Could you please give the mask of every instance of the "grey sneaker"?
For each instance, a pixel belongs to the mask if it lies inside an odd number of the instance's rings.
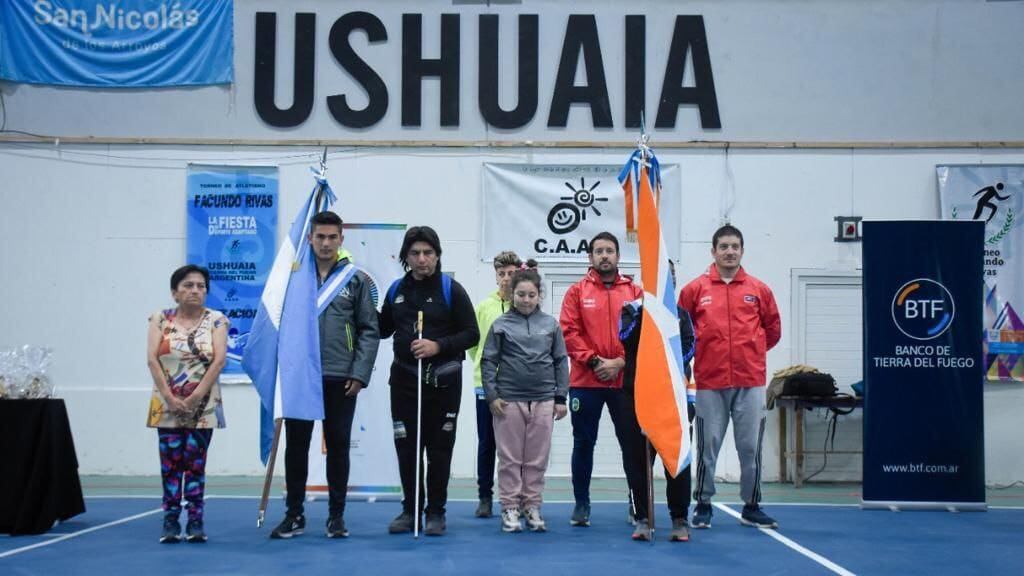
[[[632,534],[632,539],[636,541],[650,541],[652,537],[652,531],[647,519],[638,519],[634,530]]]
[[[546,523],[542,516],[538,507],[528,507],[525,511],[526,524],[530,531],[537,532],[546,532]]]
[[[434,513],[427,513],[425,523],[424,534],[428,536],[441,536],[445,534],[446,530],[446,520],[444,514]]]
[[[502,510],[501,517],[501,528],[503,532],[521,532],[522,528],[520,520],[520,513],[519,508],[511,507]]]
[[[740,521],[743,525],[762,528],[777,528],[778,524],[775,520],[763,512],[763,510],[756,504],[752,505],[748,504],[743,507]]]
[[[167,515],[164,519],[162,531],[162,534],[159,540],[160,543],[169,544],[178,543],[180,540],[181,526],[179,521],[176,516]]]
[[[572,514],[570,522],[571,526],[586,527],[590,527],[590,505],[588,504],[577,503]]]
[[[407,533],[413,531],[414,517],[412,512],[403,510],[389,525],[388,530],[391,534]]]
[[[699,502],[695,508],[691,524],[693,528],[702,529],[711,527],[712,513],[712,507],[710,502],[704,503]]]
[[[340,514],[335,516],[332,516],[328,519],[326,527],[326,536],[329,538],[348,538],[349,533],[345,525],[344,519]]]
[[[282,522],[271,531],[270,538],[275,539],[287,539],[304,533],[305,519],[303,515],[296,516],[286,515]]]
[[[686,518],[672,518],[672,529],[669,536],[669,540],[673,542],[689,542],[689,525]]]
[[[475,512],[475,517],[480,518],[491,518],[493,515],[493,502],[491,497],[481,497]]]

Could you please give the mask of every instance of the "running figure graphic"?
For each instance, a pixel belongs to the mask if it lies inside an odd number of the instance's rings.
[[[990,209],[990,213],[986,221],[987,224],[996,214],[998,210],[997,205],[992,200],[993,197],[999,200],[1007,200],[1010,196],[1000,196],[998,192],[1004,189],[1004,184],[1000,182],[994,186],[988,186],[977,191],[971,196],[977,196],[984,193],[978,200],[976,210],[971,220],[977,220],[981,215],[984,208]]]

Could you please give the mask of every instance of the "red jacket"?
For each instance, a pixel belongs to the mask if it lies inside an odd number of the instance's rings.
[[[622,373],[613,381],[600,381],[587,363],[595,355],[607,358],[624,358],[625,352],[618,335],[619,320],[623,303],[641,298],[642,290],[629,279],[620,275],[610,288],[606,288],[596,272],[591,268],[585,277],[568,289],[563,300],[560,321],[570,361],[570,387],[585,388],[622,388]]]
[[[741,267],[732,281],[727,284],[720,278],[716,265],[712,264],[705,273],[685,286],[680,294],[678,306],[690,313],[696,335],[694,373],[698,389],[720,389],[764,386],[766,382],[766,352],[777,344],[781,336],[781,321],[774,297],[767,285],[748,274]]]

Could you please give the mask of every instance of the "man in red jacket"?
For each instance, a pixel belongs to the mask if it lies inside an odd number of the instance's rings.
[[[690,314],[696,335],[696,345],[694,371],[697,387],[696,410],[697,447],[699,459],[697,466],[697,484],[693,495],[697,502],[692,521],[694,528],[710,528],[712,514],[711,499],[715,492],[714,480],[716,461],[731,417],[735,443],[741,466],[741,497],[745,503],[740,522],[749,526],[777,528],[777,522],[760,509],[761,452],[765,425],[766,352],[777,344],[781,336],[781,322],[774,297],[767,285],[746,273],[740,264],[743,253],[743,235],[737,228],[725,224],[713,234],[711,253],[715,261],[705,273],[685,286],[680,295],[678,305]]]
[[[601,232],[594,237],[588,248],[591,267],[583,279],[569,288],[564,297],[560,320],[570,361],[570,407],[574,441],[571,461],[572,479],[576,505],[571,520],[573,526],[590,526],[590,501],[589,490],[593,464],[593,454],[603,407],[607,405],[623,455],[623,470],[629,470],[627,459],[629,432],[624,412],[627,408],[624,403],[622,372],[625,362],[625,352],[618,335],[618,324],[623,304],[641,298],[642,290],[618,271],[619,245],[617,238],[609,232]]]

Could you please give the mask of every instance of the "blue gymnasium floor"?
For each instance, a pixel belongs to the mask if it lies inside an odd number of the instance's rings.
[[[666,540],[668,520],[664,505],[660,505],[656,543],[631,542],[623,503],[594,503],[591,528],[569,527],[570,503],[545,504],[548,533],[502,534],[497,519],[482,520],[471,517],[475,502],[450,502],[446,537],[413,539],[411,535],[388,535],[385,527],[399,509],[397,502],[349,502],[346,518],[352,537],[330,541],[322,534],[327,512],[324,501],[307,505],[307,533],[289,541],[270,540],[266,537],[284,512],[280,500],[271,503],[265,528],[254,527],[258,502],[254,497],[210,497],[207,504],[206,522],[209,544],[158,545],[161,518],[158,498],[88,497],[86,513],[40,536],[0,537],[0,572],[3,576],[82,574],[153,576],[165,574],[327,574],[384,576],[394,574],[584,575],[613,574],[830,574],[1024,574],[1024,508],[1003,508],[977,513],[863,511],[854,505],[764,505],[780,521],[780,531],[745,528],[728,513],[738,506],[717,504],[711,530],[695,530],[689,543],[671,543]]]

